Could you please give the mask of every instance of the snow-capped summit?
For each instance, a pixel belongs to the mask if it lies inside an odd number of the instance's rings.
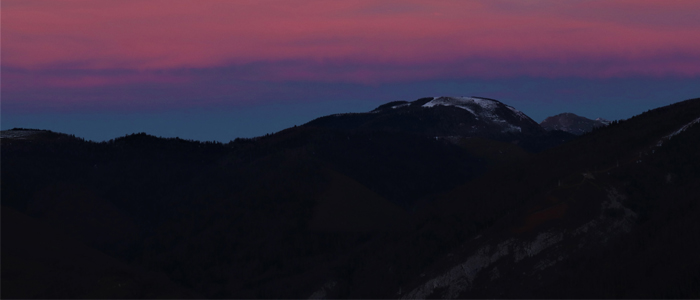
[[[508,123],[500,115],[504,112],[499,112],[499,109],[506,108],[515,116],[521,120],[529,120],[528,116],[512,107],[504,104],[499,101],[493,99],[478,97],[462,97],[435,97],[430,101],[422,105],[422,107],[449,106],[457,107],[466,110],[472,114],[478,119],[480,118],[489,121],[500,123]],[[521,131],[521,127],[513,125],[504,130],[515,131]]]
[[[336,115],[319,118],[306,124],[306,126],[327,127],[341,129],[378,130],[418,134],[430,137],[479,137],[507,141],[516,141],[535,135],[542,135],[547,133],[537,123],[520,111],[497,100],[480,97],[461,97],[444,96],[423,98],[413,101],[395,101],[384,104],[369,112],[349,115]]]

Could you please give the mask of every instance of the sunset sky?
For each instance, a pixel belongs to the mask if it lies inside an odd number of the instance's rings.
[[[1,21],[1,129],[17,127],[48,129],[100,141],[139,131],[159,136],[223,141],[275,132],[332,113],[368,111],[385,102],[443,95],[492,97],[519,109],[538,122],[548,116],[568,111],[591,118],[623,119],[660,106],[700,96],[700,1],[523,0],[519,1],[334,1],[98,0],[4,0],[0,3]]]

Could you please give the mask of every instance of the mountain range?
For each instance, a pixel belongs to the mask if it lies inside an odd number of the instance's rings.
[[[98,143],[51,131],[18,129],[1,132],[2,185],[2,298],[528,298],[700,298],[700,209],[698,205],[700,182],[700,99],[691,99],[649,111],[632,118],[589,127],[579,116],[564,114],[539,124],[518,110],[496,100],[478,97],[434,97],[383,104],[370,112],[330,115],[265,136],[222,143],[160,138],[140,133]]]

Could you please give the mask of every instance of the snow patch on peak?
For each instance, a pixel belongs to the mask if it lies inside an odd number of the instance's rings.
[[[493,110],[497,108],[499,103],[498,101],[487,99],[476,97],[463,97],[472,99],[475,103],[485,109],[489,110]]]
[[[473,115],[478,116],[473,109],[468,106],[470,104],[474,104],[474,101],[469,101],[474,98],[464,97],[433,97],[433,100],[430,101],[421,106],[424,107],[447,106],[452,106],[456,107],[461,108],[468,111]]]
[[[529,118],[529,117],[520,111],[516,109],[515,108],[508,105],[506,105],[506,107],[515,113],[521,120],[525,118]]]
[[[602,123],[607,126],[608,125],[612,122],[611,121],[601,118],[597,118],[594,120]]]
[[[458,107],[463,108],[463,106],[472,105],[478,106],[485,110],[491,111],[495,110],[498,106],[499,102],[495,100],[477,97],[471,97],[461,96],[459,97],[433,97],[433,100],[430,101],[423,105],[423,107],[431,107],[440,105],[447,106],[454,106]]]
[[[463,97],[435,97],[430,101],[422,105],[422,107],[449,106],[457,107],[468,111],[476,117],[498,124],[503,128],[503,132],[522,132],[522,128],[509,123],[497,114],[497,110],[501,104],[506,107],[521,120],[529,118],[525,114],[512,107],[503,104],[498,101],[490,99],[477,97]]]
[[[6,130],[0,132],[0,139],[4,138],[7,139],[24,139],[27,137],[41,132],[42,131],[36,130]]]
[[[499,102],[492,100],[475,97],[466,97],[463,96],[459,97],[435,97],[430,101],[424,104],[423,107],[446,106],[452,106],[461,108],[467,110],[473,114],[477,116],[472,107],[477,106],[484,110],[489,112],[493,112],[498,106]]]

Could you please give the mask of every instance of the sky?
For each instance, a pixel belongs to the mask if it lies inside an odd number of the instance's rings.
[[[227,142],[238,137],[253,137],[275,132],[333,113],[369,111],[386,102],[434,96],[479,96],[497,99],[520,110],[538,122],[551,115],[569,111],[590,118],[625,119],[653,108],[700,96],[700,1],[596,0],[381,1],[153,0],[3,0],[0,4],[0,128],[4,130],[16,127],[48,129],[100,142],[139,131],[165,137]]]

